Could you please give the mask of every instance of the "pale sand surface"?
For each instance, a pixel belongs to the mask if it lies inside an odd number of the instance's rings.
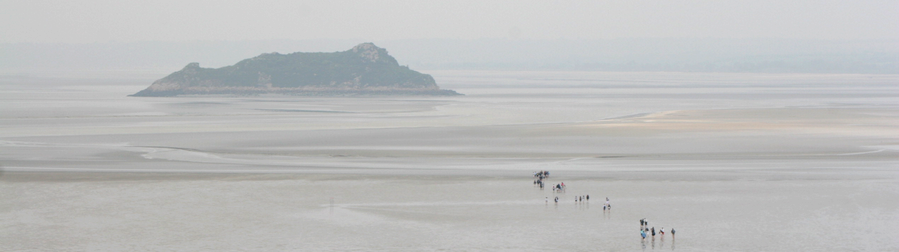
[[[638,250],[729,251],[899,251],[899,182],[899,77],[892,75],[824,75],[434,71],[440,86],[468,94],[462,97],[291,97],[287,96],[134,98],[123,96],[145,87],[146,81],[0,78],[0,251],[105,250],[302,250],[306,251],[561,250],[633,251]],[[640,240],[638,230],[640,218],[647,218],[652,226],[678,229],[678,236]],[[569,189],[563,195],[535,188],[531,172],[551,170],[550,185],[564,180]],[[602,198],[610,196],[614,211],[602,212]],[[576,204],[573,196],[590,194],[591,203]]]

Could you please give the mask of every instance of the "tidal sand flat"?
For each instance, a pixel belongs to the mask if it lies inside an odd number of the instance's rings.
[[[691,251],[899,251],[899,200],[899,78],[893,75],[714,74],[671,73],[429,71],[441,86],[467,95],[440,97],[311,97],[276,95],[240,96],[125,97],[146,86],[147,81],[126,79],[0,78],[0,223],[0,251],[90,250],[292,250],[333,251],[509,250],[514,251],[561,250],[629,251],[663,249]],[[566,183],[564,194],[534,186],[533,171],[551,170],[547,184]],[[676,238],[670,235],[640,238],[639,220],[646,218],[652,227],[678,230]],[[603,211],[604,198],[610,198],[611,210]],[[574,197],[590,195],[590,201],[576,202]]]

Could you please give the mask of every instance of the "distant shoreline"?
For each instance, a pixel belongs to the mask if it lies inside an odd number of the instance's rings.
[[[412,89],[408,90],[307,90],[300,88],[293,89],[289,88],[279,89],[233,88],[235,89],[223,88],[203,90],[180,90],[149,92],[143,90],[137,93],[127,96],[136,97],[161,97],[184,96],[226,95],[243,96],[256,96],[266,94],[276,94],[294,96],[313,96],[332,97],[355,96],[414,96],[418,95],[423,96],[453,96],[464,95],[452,90],[416,90]]]

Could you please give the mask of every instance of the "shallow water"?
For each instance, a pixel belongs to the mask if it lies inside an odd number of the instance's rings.
[[[0,78],[0,234],[0,250],[382,250],[601,250],[769,251],[898,250],[899,201],[899,134],[899,75],[705,74],[675,73],[519,72],[432,71],[441,86],[467,95],[459,97],[353,97],[328,98],[283,96],[139,98],[124,96],[148,86],[148,80]],[[532,171],[552,170],[551,184],[564,181],[569,188],[563,195],[533,187]],[[652,227],[678,230],[678,236],[640,240],[638,228],[640,218],[648,218]],[[573,196],[591,194],[591,203],[574,203]],[[613,211],[601,211],[603,197],[611,197]],[[560,196],[560,204],[545,200]]]

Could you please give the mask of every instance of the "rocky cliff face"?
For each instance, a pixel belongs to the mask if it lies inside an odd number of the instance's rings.
[[[151,86],[132,96],[171,96],[187,94],[244,94],[277,93],[307,95],[342,95],[365,94],[404,95],[459,95],[453,90],[441,90],[431,76],[417,72],[399,64],[386,50],[371,43],[363,43],[347,51],[330,53],[295,53],[287,54],[269,53],[241,61],[234,65],[216,69],[199,67],[199,63],[190,63],[181,70],[154,82]]]

